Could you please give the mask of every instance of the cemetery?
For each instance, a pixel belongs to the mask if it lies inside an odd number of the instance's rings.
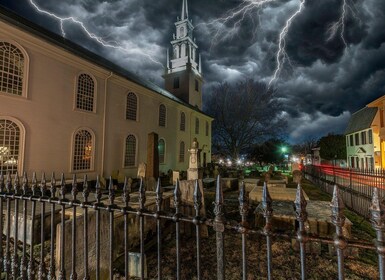
[[[149,172],[147,168],[157,164],[141,164],[138,169],[138,178],[125,179],[122,185],[116,177],[106,180],[107,186],[102,187],[99,179],[89,185],[86,178],[82,181],[75,178],[70,186],[62,179],[60,184],[53,179],[49,182],[43,177],[41,182],[34,177],[29,184],[27,178],[13,178],[2,175],[0,179],[2,219],[0,226],[3,233],[3,245],[1,255],[4,264],[1,275],[20,275],[24,277],[31,274],[47,277],[74,276],[95,279],[122,279],[126,276],[131,278],[154,279],[173,279],[176,274],[178,279],[212,279],[224,272],[228,279],[239,279],[239,272],[247,273],[250,279],[263,279],[272,275],[274,279],[299,279],[305,259],[307,275],[317,275],[324,279],[334,278],[339,274],[337,262],[345,259],[345,272],[349,279],[363,279],[368,275],[374,279],[378,277],[375,248],[371,243],[374,234],[369,223],[350,211],[346,217],[340,212],[343,208],[338,192],[331,197],[327,194],[319,195],[319,189],[304,178],[299,170],[284,173],[273,166],[267,166],[263,172],[245,172],[241,169],[232,170],[213,165],[203,168],[198,160],[199,144],[195,139],[189,152],[190,164],[185,177],[178,171],[169,172],[170,176],[161,175],[162,181],[146,177]],[[336,247],[336,240],[342,240],[353,247]],[[29,188],[33,193],[28,204],[22,195],[28,196]],[[218,250],[225,254],[224,262],[220,264]],[[337,223],[336,217],[343,217],[343,223]],[[18,241],[18,247],[15,251],[15,236]],[[29,259],[28,251],[35,257]],[[15,195],[7,196],[13,190]],[[306,238],[299,238],[299,233]],[[43,254],[44,262],[40,261]]]

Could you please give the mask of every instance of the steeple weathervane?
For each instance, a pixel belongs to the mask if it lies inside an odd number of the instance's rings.
[[[183,19],[188,19],[188,7],[187,0],[183,0],[182,7],[181,17],[181,21],[185,20]]]

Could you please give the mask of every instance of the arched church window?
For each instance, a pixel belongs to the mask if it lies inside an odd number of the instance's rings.
[[[86,74],[83,73],[78,76],[77,88],[76,103],[76,108],[79,109],[92,112],[94,111],[94,101],[95,83],[93,79],[90,75]]]
[[[164,104],[161,104],[159,107],[159,126],[164,127],[166,127],[166,108]]]
[[[74,140],[73,163],[73,171],[86,170],[90,170],[92,169],[94,149],[93,137],[90,131],[83,129],[76,132],[74,136]]]
[[[126,114],[126,119],[128,120],[132,120],[136,121],[137,119],[137,103],[138,103],[136,94],[131,92],[127,95]]]
[[[180,119],[180,131],[185,131],[185,113],[183,112],[181,112]]]
[[[8,119],[0,119],[0,173],[7,174],[7,173],[14,174],[18,173],[18,166],[20,166],[20,158],[22,146],[22,131],[20,127],[14,122]]]
[[[7,42],[0,42],[0,91],[5,93],[17,95],[21,96],[23,92],[24,68],[25,59],[22,52],[15,46]]]
[[[126,139],[125,148],[125,153],[124,166],[127,167],[135,166],[136,162],[136,142],[137,144],[136,138],[134,135],[130,134]]]

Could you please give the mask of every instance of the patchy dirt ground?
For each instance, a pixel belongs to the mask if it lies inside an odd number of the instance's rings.
[[[293,249],[290,241],[274,238],[272,247],[273,271],[272,279],[276,280],[285,279],[301,279],[299,252]],[[371,250],[359,250],[357,254],[350,254],[345,257],[345,279],[379,279],[376,253]],[[306,261],[307,279],[338,279],[337,261],[333,250],[323,243],[320,254],[308,254]],[[247,240],[247,266],[248,270],[247,279],[267,279],[266,243],[264,237],[259,238],[255,235],[248,235]],[[242,251],[241,234],[227,231],[225,237],[225,251],[226,279],[242,279]],[[202,239],[201,251],[202,279],[216,279],[216,247],[215,232],[210,229],[208,238]],[[189,238],[183,236],[181,244],[181,279],[196,279],[196,249],[195,236]],[[168,239],[164,241],[162,264],[163,279],[175,279],[176,256],[175,241],[175,236],[170,235]],[[374,232],[367,221],[347,210],[346,214],[354,224],[352,232],[354,239],[371,242]],[[234,223],[240,219],[237,200],[238,192],[226,192],[225,197],[226,211],[228,219],[233,219]],[[157,269],[156,248],[146,251],[149,279],[158,279]],[[321,192],[308,182],[303,186],[311,199],[330,200],[330,196]],[[214,198],[213,190],[206,190],[205,196],[208,215],[212,216],[211,204]]]

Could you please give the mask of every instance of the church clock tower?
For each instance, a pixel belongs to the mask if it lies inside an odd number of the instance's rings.
[[[203,82],[201,68],[201,56],[197,54],[198,47],[193,36],[193,30],[194,28],[188,14],[188,7],[187,0],[183,0],[182,6],[181,17],[178,17],[175,23],[176,31],[173,35],[173,40],[171,41],[172,49],[171,58],[170,55],[169,50],[167,50],[167,56],[166,71],[164,75],[165,83],[165,89],[187,103],[200,109],[202,109],[202,84]]]

